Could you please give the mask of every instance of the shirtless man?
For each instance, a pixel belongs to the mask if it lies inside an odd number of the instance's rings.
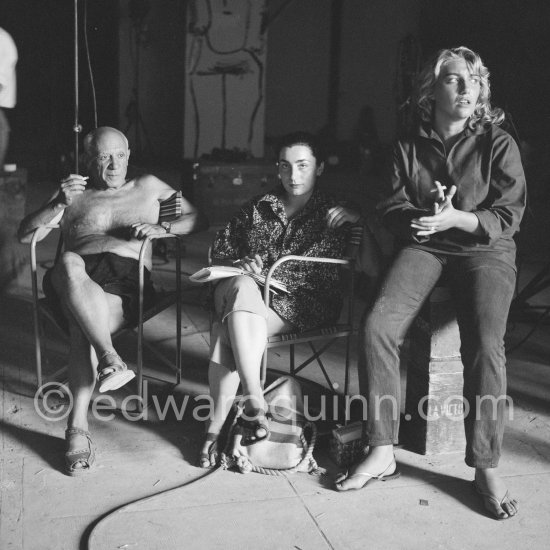
[[[86,136],[84,141],[89,177],[73,174],[61,182],[59,189],[47,203],[22,221],[18,232],[21,242],[29,242],[35,229],[45,224],[60,223],[66,249],[60,259],[44,278],[44,293],[60,304],[67,323],[70,336],[69,385],[73,398],[73,407],[70,413],[66,432],[67,450],[65,457],[67,474],[76,475],[87,472],[94,461],[93,446],[88,429],[87,412],[97,377],[100,392],[115,390],[130,381],[135,375],[124,363],[114,349],[110,335],[136,314],[138,288],[138,263],[141,240],[147,236],[167,233],[186,234],[206,228],[206,222],[194,206],[184,199],[181,216],[169,224],[158,225],[160,203],[173,195],[176,191],[153,175],[143,175],[131,180],[126,180],[129,156],[128,140],[120,131],[109,127],[100,127]],[[146,268],[151,269],[152,260],[150,252],[146,260]],[[43,229],[40,238],[45,237],[50,230]],[[146,280],[147,287],[152,289],[150,281]]]

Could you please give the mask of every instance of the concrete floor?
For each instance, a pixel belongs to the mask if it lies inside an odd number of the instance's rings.
[[[515,405],[506,432],[500,470],[521,506],[518,517],[501,523],[488,517],[471,488],[472,471],[464,465],[462,452],[426,457],[401,448],[395,453],[403,476],[390,483],[376,483],[361,491],[339,494],[331,488],[331,479],[339,469],[331,460],[323,438],[315,455],[324,472],[319,475],[296,474],[276,477],[217,470],[206,472],[195,466],[203,424],[194,418],[191,404],[179,420],[174,410],[162,421],[154,407],[147,409],[147,418],[138,421],[127,415],[103,411],[91,416],[90,428],[98,452],[93,472],[82,478],[67,477],[62,470],[64,420],[59,418],[67,411],[63,402],[52,400],[53,408],[46,415],[43,402],[35,400],[34,352],[29,277],[24,272],[1,301],[0,344],[1,393],[0,549],[127,549],[238,548],[287,549],[352,548],[407,549],[547,548],[550,507],[546,496],[550,490],[550,346],[548,325],[542,325],[508,358],[509,392]],[[179,408],[187,395],[196,396],[207,390],[208,317],[201,305],[202,290],[186,285],[183,298],[185,314],[183,320],[184,382],[172,393]],[[149,325],[146,335],[169,354],[174,348],[174,310],[169,310]],[[190,273],[203,265],[212,231],[186,239],[185,272]],[[54,334],[48,334],[49,370],[55,370],[62,360],[65,344]],[[518,343],[534,324],[511,321],[507,344]],[[157,284],[168,287],[173,280],[173,261],[156,267]],[[522,273],[522,284],[543,266],[548,258],[529,257]],[[281,347],[270,353],[269,366],[283,370],[287,365],[287,352]],[[330,370],[340,382],[341,346],[326,361]],[[135,342],[128,336],[118,347],[131,363],[135,358]],[[47,196],[47,184],[29,191],[28,209],[34,208],[39,196]],[[53,258],[53,240],[41,247],[40,262],[44,265]],[[147,356],[148,372],[161,373],[161,367],[153,357]],[[150,396],[162,396],[166,386],[150,383]],[[534,301],[550,302],[547,291],[534,297]],[[118,404],[128,395],[122,390],[114,394]],[[313,370],[305,376],[319,380]],[[355,372],[351,389],[358,388]]]

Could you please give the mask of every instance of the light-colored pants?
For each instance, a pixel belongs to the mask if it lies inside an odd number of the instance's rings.
[[[221,280],[217,285],[214,291],[214,301],[215,317],[212,325],[210,343],[210,361],[220,365],[232,371],[236,370],[236,368],[226,321],[228,316],[237,311],[245,311],[258,315],[258,322],[266,322],[268,335],[294,331],[295,327],[281,317],[272,309],[265,306],[261,290],[251,277],[242,275]]]

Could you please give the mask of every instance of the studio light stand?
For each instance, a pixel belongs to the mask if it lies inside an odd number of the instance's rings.
[[[74,65],[74,119],[72,129],[74,136],[74,173],[79,174],[79,145],[80,135],[83,129],[80,119],[79,77],[79,4],[78,0],[74,0],[74,43],[73,47]],[[87,0],[84,0],[83,13],[83,38],[90,82],[91,95],[92,99],[94,128],[98,128],[98,120],[96,96],[94,78],[91,63],[87,29],[87,15],[88,9]]]
[[[550,261],[523,287],[523,288],[516,296],[512,302],[511,313],[514,318],[521,318],[522,316],[529,320],[529,312],[539,314],[538,324],[550,313],[550,304],[543,304],[535,305],[527,303],[529,299],[550,287]],[[546,321],[550,321],[550,316]]]
[[[519,341],[506,349],[507,354],[512,352],[521,347],[535,332],[541,325],[550,323],[550,304],[546,304],[540,303],[534,304],[527,302],[532,298],[550,287],[550,261],[548,261],[529,281],[522,289],[518,291],[511,304],[509,316],[510,321],[520,323],[527,323],[532,325],[529,329],[526,335],[522,337]],[[518,264],[518,270],[517,277],[519,281],[522,266],[521,260]],[[531,217],[533,216],[528,202],[527,208],[527,212]]]
[[[533,325],[524,337],[518,342],[511,347],[507,347],[506,352],[507,354],[511,353],[522,346],[534,333],[542,324],[547,324],[550,319],[550,304],[542,305],[532,305],[527,302],[530,298],[541,292],[550,286],[550,262],[548,262],[539,273],[536,274],[530,281],[517,295],[512,302],[510,310],[510,320],[517,322],[533,323]]]
[[[74,0],[74,121],[72,129],[74,136],[74,173],[79,174],[79,144],[80,134],[82,131],[82,126],[79,120],[79,32],[78,23],[79,19],[78,14],[78,0]]]
[[[137,155],[142,157],[146,152],[142,146],[142,134],[145,139],[148,149],[149,155],[154,158],[154,153],[146,126],[141,115],[139,94],[140,90],[140,56],[143,40],[142,41],[146,17],[150,8],[149,0],[130,0],[130,18],[132,22],[132,31],[134,35],[134,44],[135,48],[134,57],[134,79],[132,91],[132,98],[129,102],[126,108],[125,113],[128,123],[124,132],[127,136],[129,132],[133,127],[135,143],[134,148]]]

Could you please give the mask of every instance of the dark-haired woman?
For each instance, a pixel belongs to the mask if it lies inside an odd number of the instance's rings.
[[[217,459],[217,439],[241,383],[243,394],[243,413],[241,417],[245,422],[247,443],[252,444],[268,437],[269,431],[260,379],[260,368],[268,334],[293,331],[333,324],[338,318],[342,301],[337,267],[333,265],[286,262],[275,274],[288,288],[290,293],[273,295],[269,308],[265,307],[260,289],[250,277],[242,275],[220,281],[214,291],[215,320],[211,333],[209,380],[213,408],[199,460],[201,467],[213,466]],[[265,275],[274,262],[286,254],[342,258],[346,243],[346,223],[358,222],[360,215],[316,189],[316,181],[323,171],[324,161],[315,136],[304,132],[297,132],[284,137],[277,150],[280,186],[272,192],[250,200],[215,238],[212,250],[212,259],[215,264],[226,263],[236,264],[249,271]]]

